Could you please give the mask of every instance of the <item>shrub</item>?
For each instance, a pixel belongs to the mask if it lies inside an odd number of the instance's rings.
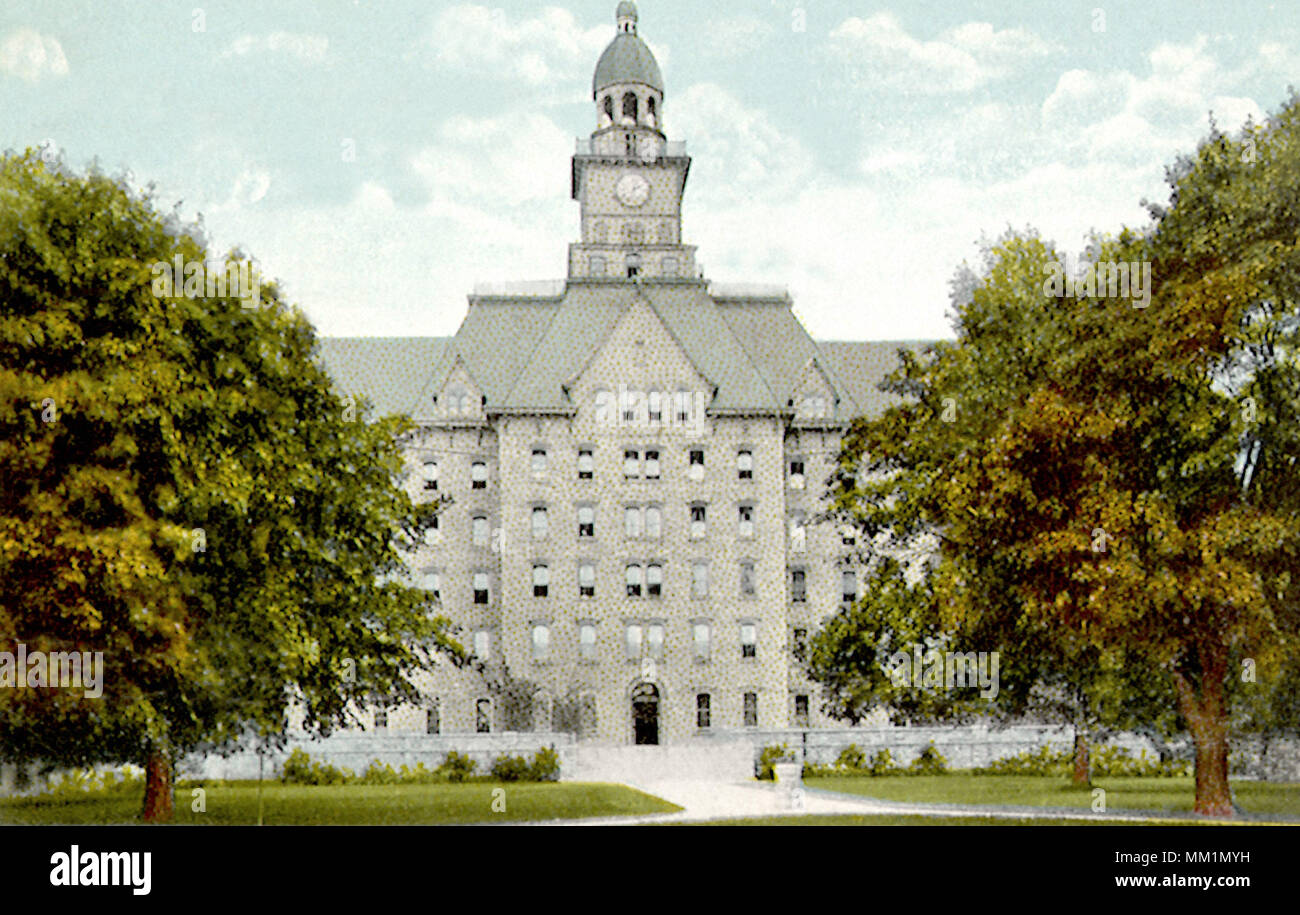
[[[948,771],[948,763],[931,741],[911,763],[908,770],[910,774],[932,775],[943,774]]]
[[[786,744],[766,746],[761,750],[755,765],[755,776],[761,780],[775,780],[774,768],[777,762],[794,762],[794,758]]]
[[[433,784],[447,781],[446,775],[440,770],[429,770],[423,762],[418,762],[414,768],[402,765],[399,772],[399,782],[403,784]]]
[[[1013,756],[995,760],[990,765],[973,769],[974,774],[989,775],[1015,775],[1064,776],[1070,772],[1073,756],[1072,751],[1067,750],[1055,751],[1047,744],[1035,750],[1027,750]]]
[[[389,765],[381,763],[375,759],[362,774],[358,780],[361,784],[374,785],[393,785],[402,783],[402,777]]]
[[[551,782],[559,780],[560,772],[560,758],[553,745],[539,749],[534,756],[530,769],[530,780],[541,782]]]
[[[501,755],[494,760],[491,769],[492,776],[504,782],[527,781],[531,773],[531,768],[528,761],[522,756]]]
[[[339,768],[312,760],[309,754],[300,748],[296,748],[284,763],[281,772],[281,782],[288,784],[315,785],[341,785],[354,781],[356,777],[352,771],[344,768]]]
[[[438,770],[449,782],[462,782],[472,775],[477,766],[476,761],[469,757],[453,750],[448,752]]]
[[[1163,762],[1142,750],[1135,759],[1125,747],[1102,746],[1094,749],[1091,755],[1091,767],[1093,775],[1099,777],[1168,777],[1187,776],[1191,774],[1191,764],[1188,760],[1171,759]]]
[[[69,798],[90,793],[127,791],[143,787],[143,777],[132,767],[121,771],[110,769],[99,771],[92,769],[76,769],[65,771],[52,777],[42,790],[41,795],[56,798]]]
[[[892,759],[892,755],[889,749],[885,748],[872,755],[866,771],[872,776],[883,776],[891,774],[897,771]]]
[[[808,763],[804,763],[802,771],[802,778],[806,779],[813,778],[825,778],[843,775],[848,773],[831,765]]]
[[[835,767],[856,772],[866,768],[866,756],[863,750],[855,744],[851,744],[840,752],[835,763]]]
[[[1168,777],[1189,776],[1192,770],[1190,761],[1181,759],[1160,760],[1151,756],[1143,749],[1135,759],[1127,748],[1103,745],[1090,748],[1090,773],[1095,777]],[[1071,774],[1073,765],[1073,751],[1069,749],[1054,750],[1047,744],[1035,750],[1028,750],[1014,756],[998,760],[985,767],[973,770],[977,775],[1027,775],[1064,777]]]

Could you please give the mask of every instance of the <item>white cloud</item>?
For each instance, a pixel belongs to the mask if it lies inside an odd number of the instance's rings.
[[[1142,77],[1127,71],[1103,73],[1078,69],[1065,72],[1041,107],[1043,129],[1059,148],[1072,150],[1089,161],[1106,160],[1132,164],[1169,161],[1179,151],[1190,151],[1207,130],[1210,111],[1224,129],[1236,129],[1249,115],[1259,121],[1264,113],[1255,100],[1232,92],[1241,75],[1225,69],[1208,49],[1208,40],[1203,36],[1185,44],[1161,43],[1148,54],[1150,72]]]
[[[324,60],[328,47],[328,38],[322,35],[276,31],[261,35],[247,34],[239,36],[221,53],[223,58],[244,57],[256,54],[285,54],[297,60],[307,63],[318,63]]]
[[[1023,29],[995,30],[991,24],[972,22],[947,30],[936,39],[927,41],[912,37],[892,13],[881,12],[866,18],[850,17],[835,28],[830,35],[833,51],[851,67],[856,84],[876,88],[885,87],[929,94],[971,91],[993,80],[1008,76],[1024,62],[1053,53],[1055,46]]]
[[[438,143],[419,152],[411,160],[412,168],[426,183],[435,200],[467,200],[507,207],[540,201],[547,202],[555,200],[563,188],[568,169],[568,161],[574,150],[572,137],[544,115],[530,111],[509,113],[493,118],[452,117],[440,127]]]
[[[614,36],[613,23],[584,29],[569,10],[549,6],[533,17],[513,18],[503,10],[479,5],[457,5],[441,11],[435,18],[425,43],[432,52],[432,63],[436,66],[483,75],[506,77],[537,86],[569,80],[587,68],[593,67],[600,53]]]
[[[812,155],[799,141],[773,123],[763,111],[746,107],[740,100],[716,84],[703,83],[692,86],[679,95],[664,116],[671,135],[687,137],[693,160],[694,187],[713,205],[737,198],[768,198],[784,195],[808,181],[814,164]]]
[[[711,55],[717,60],[729,60],[745,57],[755,53],[775,34],[775,27],[769,22],[754,16],[738,15],[709,19],[704,26],[704,31],[717,39],[710,45]]]
[[[42,35],[33,29],[23,27],[11,32],[0,44],[0,72],[14,76],[27,82],[34,83],[46,76],[60,77],[69,74],[68,61],[58,40],[52,37]]]

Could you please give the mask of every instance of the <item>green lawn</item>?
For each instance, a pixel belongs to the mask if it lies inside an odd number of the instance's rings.
[[[809,788],[855,794],[886,800],[923,803],[984,804],[1091,809],[1092,793],[1091,788],[1077,788],[1065,779],[1042,776],[985,776],[957,773],[947,775],[820,778],[806,780]],[[1105,789],[1106,810],[1138,810],[1191,813],[1194,800],[1194,781],[1190,778],[1098,778],[1093,786]],[[1300,784],[1234,781],[1232,785],[1237,804],[1248,813],[1300,816]]]
[[[621,785],[590,783],[480,783],[384,786],[298,786],[267,782],[263,787],[264,823],[268,825],[413,825],[483,823],[676,812],[680,807]],[[67,801],[36,798],[0,798],[0,824],[137,824],[142,801],[140,790],[125,791],[118,789]],[[193,812],[192,786],[184,785],[176,789],[176,823],[192,825],[249,825],[257,823],[257,785],[240,783],[232,785],[209,785],[206,789],[206,812]],[[494,789],[504,789],[505,812],[493,811]]]
[[[1081,820],[1055,818],[1009,819],[990,817],[933,817],[910,815],[790,815],[775,817],[748,818],[670,825],[714,826],[1063,826],[1121,826],[1139,828],[1144,824],[1102,818]],[[1190,825],[1214,826],[1229,825],[1210,821],[1196,821]]]

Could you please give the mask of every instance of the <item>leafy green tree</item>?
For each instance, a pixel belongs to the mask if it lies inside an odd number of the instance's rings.
[[[370,697],[415,698],[408,674],[442,654],[460,661],[460,650],[424,592],[407,583],[403,558],[429,527],[435,507],[414,504],[404,491],[400,438],[412,430],[408,419],[368,417],[368,407],[336,392],[317,359],[311,324],[268,283],[253,302],[249,288],[209,287],[197,268],[209,258],[198,232],[158,213],[150,198],[94,171],[83,176],[30,154],[0,158],[0,479],[0,646],[104,653],[103,697],[92,700],[71,689],[0,689],[0,746],[9,757],[66,766],[131,761],[146,767],[145,820],[170,818],[172,762],[188,751],[280,742],[293,715],[310,731],[325,732],[355,720],[354,707]],[[179,262],[188,285],[158,283]],[[232,254],[219,268],[238,271],[242,259]]]
[[[982,276],[958,280],[955,342],[938,344],[920,358],[909,354],[885,387],[909,399],[876,420],[858,422],[846,437],[836,482],[835,511],[870,535],[886,530],[904,538],[931,531],[940,538],[933,583],[943,629],[1037,651],[1053,664],[1117,654],[1135,668],[1127,677],[1163,678],[1196,747],[1196,811],[1225,817],[1234,811],[1227,779],[1227,725],[1241,661],[1254,661],[1266,678],[1295,653],[1300,627],[1296,588],[1300,542],[1300,453],[1297,289],[1300,278],[1300,100],[1293,97],[1279,114],[1235,140],[1215,130],[1196,152],[1170,169],[1171,203],[1152,209],[1153,227],[1095,241],[1084,264],[1105,269],[1123,263],[1152,278],[1147,303],[1095,288],[1057,289],[1048,280],[1056,253],[1034,236],[1010,236],[992,250],[992,263]]]

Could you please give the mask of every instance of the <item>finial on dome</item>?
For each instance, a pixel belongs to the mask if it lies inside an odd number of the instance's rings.
[[[616,21],[620,32],[635,34],[638,15],[636,5],[630,0],[622,0],[616,10]]]

